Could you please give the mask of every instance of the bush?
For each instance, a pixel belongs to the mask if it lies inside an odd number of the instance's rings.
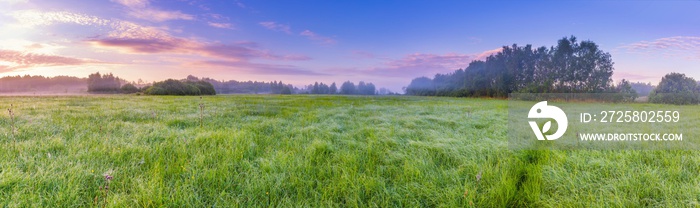
[[[693,104],[698,104],[700,101],[700,95],[697,90],[697,82],[693,78],[687,77],[683,74],[677,73],[669,73],[663,77],[661,81],[655,89],[649,94],[649,102],[654,103],[662,103],[682,105]]]
[[[290,88],[285,86],[280,93],[281,94],[292,94],[291,90]]]
[[[698,93],[694,92],[669,93],[659,93],[652,91],[649,96],[649,102],[654,103],[663,103],[668,104],[683,105],[698,104],[700,100]]]
[[[156,95],[165,95],[167,93],[166,90],[158,86],[152,86],[150,87],[144,91],[145,94]]]
[[[124,85],[120,89],[122,93],[126,93],[127,94],[139,92],[139,88],[138,88],[132,84],[128,84],[128,83]]]
[[[195,82],[191,81],[187,81],[183,82],[177,80],[169,79],[164,81],[155,83],[145,91],[145,94],[156,95],[215,95],[216,93],[214,87],[210,83],[203,81],[199,81]]]

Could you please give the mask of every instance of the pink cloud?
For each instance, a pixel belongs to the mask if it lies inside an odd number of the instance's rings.
[[[146,7],[149,3],[149,1],[147,0],[112,0],[112,2],[118,3],[128,7],[137,8],[142,8]]]
[[[98,61],[82,59],[67,57],[52,55],[29,53],[22,52],[18,51],[6,50],[0,50],[0,61],[7,62],[13,64],[11,66],[4,65],[0,66],[0,71],[9,71],[17,69],[32,67],[43,66],[56,66],[79,65],[91,63],[99,63]]]
[[[10,66],[0,65],[0,73],[8,72],[13,70]]]
[[[274,60],[290,60],[295,61],[306,60],[310,60],[309,57],[301,55],[278,55],[265,50],[259,49],[258,44],[254,42],[241,42],[230,44],[212,43],[195,39],[191,39],[176,37],[163,30],[158,28],[141,26],[133,23],[126,22],[122,22],[115,27],[114,31],[110,32],[107,37],[98,37],[87,41],[94,46],[99,47],[115,48],[127,53],[148,54],[164,53],[194,55],[227,59],[229,61],[247,61],[256,58]]]
[[[642,41],[617,47],[625,50],[630,53],[636,53],[650,55],[660,55],[668,57],[680,57],[688,59],[700,59],[700,37],[688,36],[677,36],[673,37],[660,38],[652,41]]]
[[[167,53],[176,54],[191,54],[209,57],[223,58],[232,61],[245,61],[257,58],[273,60],[291,60],[295,61],[304,60],[310,60],[309,57],[301,55],[278,55],[262,50],[253,47],[249,47],[249,43],[237,44],[224,44],[200,42],[181,38],[165,38],[161,39],[157,38],[149,39],[129,39],[108,38],[104,39],[96,39],[88,41],[97,47],[111,47],[125,50],[125,52],[145,54]]]
[[[304,31],[299,34],[303,36],[304,36],[311,40],[316,41],[322,44],[335,44],[336,42],[337,41],[331,38],[319,35],[309,30],[304,30]]]
[[[290,34],[292,33],[290,27],[290,26],[273,22],[260,22],[259,24],[264,27],[270,30],[277,31],[286,32],[284,33]]]
[[[496,49],[485,51],[476,56],[475,60],[484,60],[488,57],[492,55],[496,54],[502,51],[504,49],[501,47]]]
[[[65,12],[41,12],[29,10],[17,12],[12,14],[21,24],[32,26],[41,26],[59,23],[67,23],[98,27],[103,31],[107,30],[106,34],[97,35],[84,40],[95,48],[111,49],[126,54],[154,54],[177,55],[195,55],[194,59],[211,58],[215,59],[212,63],[237,63],[237,67],[262,67],[261,71],[282,71],[293,72],[301,69],[290,66],[252,63],[254,59],[289,61],[300,61],[311,60],[308,56],[296,54],[277,54],[260,48],[257,43],[248,41],[229,43],[212,42],[197,38],[185,38],[172,35],[167,27],[150,27],[127,21],[116,19],[109,20],[91,16]],[[100,62],[90,60],[59,56],[47,55],[40,53],[26,53],[3,51],[0,58],[0,70],[4,71],[37,66],[52,66],[79,65]],[[130,8],[141,8],[145,11],[149,11],[149,2],[134,0],[114,0],[118,3]],[[227,27],[232,28],[231,24],[215,22],[208,22],[211,27]],[[288,26],[274,24],[273,28],[291,33]],[[24,49],[44,47],[41,45],[32,45]],[[174,18],[166,17],[160,18],[154,17],[158,21]],[[311,74],[308,72],[298,71],[302,74]],[[226,18],[222,16],[214,15],[218,18]]]
[[[413,78],[421,76],[432,76],[438,73],[449,73],[459,69],[465,69],[473,60],[483,60],[487,57],[501,51],[502,48],[495,49],[473,54],[448,53],[444,54],[432,54],[416,53],[406,55],[399,59],[389,59],[379,66],[368,69],[344,69],[330,70],[336,73],[348,73],[354,75],[376,75],[388,77],[392,77]],[[373,54],[360,53],[359,55],[365,56],[371,58]]]
[[[407,55],[400,59],[389,61],[383,67],[375,68],[373,71],[380,74],[387,75],[396,75],[412,77],[419,74],[421,75],[450,72],[460,68],[464,68],[473,60],[478,56],[467,54],[463,54],[451,53],[439,55],[437,54],[423,54],[417,53]]]
[[[160,22],[172,20],[193,20],[194,16],[177,11],[169,11],[157,9],[150,7],[150,2],[147,0],[112,0],[112,1],[127,7],[129,15],[136,18],[157,22]]]

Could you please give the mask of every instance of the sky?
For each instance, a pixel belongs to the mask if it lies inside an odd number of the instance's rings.
[[[225,80],[283,81],[299,87],[313,82],[336,83],[366,81],[399,93],[414,78],[422,76],[432,77],[437,73],[448,73],[467,66],[471,61],[483,59],[506,45],[554,46],[559,39],[573,35],[580,40],[590,40],[598,44],[602,50],[611,54],[615,65],[613,79],[658,83],[663,75],[675,71],[700,80],[700,1],[424,1],[401,0],[359,1],[297,0],[293,1],[243,0],[210,1],[188,0],[0,0],[0,76],[29,75],[57,76],[64,75],[83,77],[95,72],[110,73],[130,81],[142,80],[146,82],[158,81],[170,78],[182,79],[189,75]]]

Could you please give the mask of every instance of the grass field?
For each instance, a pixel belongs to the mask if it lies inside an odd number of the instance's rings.
[[[543,150],[517,151],[508,148],[507,132],[507,100],[420,97],[382,97],[235,95],[229,96],[187,97],[127,96],[0,97],[3,112],[0,116],[0,207],[104,206],[111,207],[302,207],[314,206],[349,207],[571,207],[700,206],[700,155],[690,151],[598,151],[594,150],[562,151]],[[7,110],[11,103],[14,114],[12,119]]]

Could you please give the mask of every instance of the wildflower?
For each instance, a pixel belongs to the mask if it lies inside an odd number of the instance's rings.
[[[105,174],[104,176],[106,181],[111,181],[113,178],[114,177],[108,174]]]
[[[480,171],[476,176],[476,181],[479,182],[482,176],[482,172]]]

